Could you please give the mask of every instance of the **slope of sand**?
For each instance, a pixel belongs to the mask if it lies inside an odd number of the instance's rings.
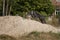
[[[5,17],[0,17],[0,34],[6,34],[16,36],[21,35],[25,33],[29,33],[33,31],[44,32],[48,32],[50,31],[56,33],[59,31],[54,27],[52,26],[47,24],[43,24],[39,22],[33,20],[27,19],[25,19],[19,16],[3,16]]]

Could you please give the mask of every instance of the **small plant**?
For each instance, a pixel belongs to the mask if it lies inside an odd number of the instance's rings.
[[[30,33],[27,35],[32,35],[37,36],[41,33],[39,32],[35,31]]]
[[[49,32],[47,33],[43,32],[39,32],[35,31],[33,32],[32,32],[27,35],[21,37],[20,39],[23,40],[60,40],[60,33],[55,33]]]
[[[1,34],[3,35],[0,35],[0,40],[15,40],[17,39],[13,37],[5,34]]]

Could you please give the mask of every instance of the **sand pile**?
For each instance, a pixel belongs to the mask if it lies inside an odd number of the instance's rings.
[[[27,19],[25,19],[19,16],[3,16],[5,17],[0,17],[0,34],[6,34],[16,36],[21,35],[25,33],[29,33],[33,31],[44,32],[51,32],[49,31],[56,33],[59,31],[54,27],[50,25],[46,24],[43,24],[39,22],[33,20]]]

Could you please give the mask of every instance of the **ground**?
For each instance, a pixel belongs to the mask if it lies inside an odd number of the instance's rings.
[[[0,35],[3,35],[1,34],[12,36],[15,38],[23,35],[24,33],[24,35],[27,34],[28,34],[34,31],[41,32],[45,32],[45,33],[50,32],[57,33],[59,35],[58,33],[60,32],[60,29],[56,28],[55,27],[48,24],[43,24],[39,22],[32,20],[23,18],[19,16],[3,16],[5,17],[0,17]],[[41,38],[48,39],[46,38],[48,37],[44,38],[45,36],[46,35],[50,36],[48,38],[52,38],[52,39],[56,40],[54,39],[55,37],[55,35],[57,36],[56,34],[54,35],[53,36],[51,35],[49,33],[47,34],[41,34],[42,37]],[[22,39],[26,37],[24,37],[21,39],[24,40]],[[2,37],[5,38],[5,37],[6,36]],[[57,40],[58,38],[55,39]],[[53,37],[54,37],[53,39],[52,37]],[[33,39],[35,39],[34,37]],[[26,40],[28,40],[27,38]],[[34,35],[34,34],[33,33],[33,35]],[[2,36],[0,36],[0,37],[1,37]],[[58,37],[59,37],[60,36],[58,36]],[[39,40],[39,37],[38,38]],[[30,38],[29,37],[29,39],[30,39]],[[32,39],[31,38],[31,40],[32,40]],[[60,39],[59,38],[59,40],[60,40]],[[43,40],[43,39],[42,39],[42,40]]]

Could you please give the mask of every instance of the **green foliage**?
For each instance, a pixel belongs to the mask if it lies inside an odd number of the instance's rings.
[[[37,36],[41,33],[39,32],[35,31],[30,33],[27,35],[32,35]]]
[[[9,4],[11,6],[11,11],[13,13],[13,15],[19,14],[18,15],[25,15],[25,13],[22,12],[27,12],[33,10],[37,11],[37,12],[41,12],[42,11],[42,14],[44,14],[44,15],[49,15],[52,14],[53,11],[54,11],[55,8],[54,7],[52,4],[50,0],[9,0]],[[0,10],[2,10],[1,8]],[[1,3],[0,3],[1,4]],[[2,6],[2,5],[1,6]]]
[[[16,14],[21,14],[19,12],[21,12],[24,16],[23,12],[27,12],[33,10],[40,12],[42,11],[42,14],[47,15],[51,14],[54,10],[55,9],[50,0],[19,0],[17,1],[16,1],[12,8],[13,9],[13,13],[18,12],[18,13]],[[45,13],[44,14],[44,12],[45,12]]]
[[[40,11],[40,14],[44,16],[47,16],[46,12],[42,11]]]

